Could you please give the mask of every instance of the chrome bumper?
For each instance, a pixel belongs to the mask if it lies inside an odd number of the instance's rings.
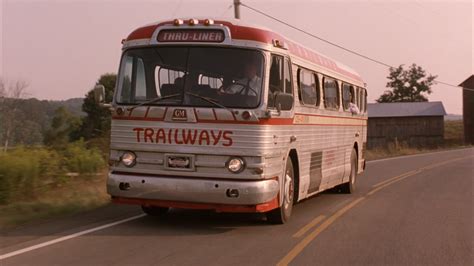
[[[110,172],[107,183],[107,192],[112,196],[117,197],[160,200],[199,203],[233,204],[238,205],[254,205],[269,202],[277,196],[279,191],[279,186],[277,180],[244,181],[230,181],[199,179],[182,178],[178,177],[158,177],[116,174]],[[229,190],[238,190],[238,197],[233,197],[229,196]]]

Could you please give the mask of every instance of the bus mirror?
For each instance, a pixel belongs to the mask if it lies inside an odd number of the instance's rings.
[[[103,85],[99,84],[94,87],[94,99],[96,103],[100,104],[105,102],[105,87]]]
[[[280,93],[276,95],[275,96],[275,105],[279,111],[281,110],[285,111],[286,110],[291,110],[293,106],[294,99],[292,95],[290,94]]]

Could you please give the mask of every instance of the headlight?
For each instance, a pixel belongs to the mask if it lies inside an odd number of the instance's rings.
[[[243,171],[245,167],[245,163],[243,159],[241,158],[236,157],[232,157],[227,161],[226,166],[229,171],[233,173],[239,173]]]
[[[130,152],[126,151],[126,153],[125,151],[121,157],[121,161],[125,166],[129,167],[133,167],[135,165],[136,161],[136,155],[132,152]]]

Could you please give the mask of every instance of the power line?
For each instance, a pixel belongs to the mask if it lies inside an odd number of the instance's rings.
[[[363,58],[370,61],[388,68],[396,68],[389,64],[362,54],[358,52],[342,46],[304,30],[290,24],[282,20],[268,14],[260,10],[250,6],[240,1],[240,5],[266,17],[276,21],[291,28],[295,30],[303,33],[309,36],[331,45],[347,52]],[[456,87],[460,86],[455,85],[445,82],[437,80],[433,80],[438,83],[449,86]],[[467,90],[471,90],[473,89],[462,88]]]

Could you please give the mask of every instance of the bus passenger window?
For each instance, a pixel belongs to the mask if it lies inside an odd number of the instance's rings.
[[[364,95],[363,100],[363,112],[366,112],[367,110],[367,93],[366,89],[363,89],[363,97]]]
[[[316,78],[315,74],[312,73],[303,69],[299,69],[298,73],[299,85],[299,97],[300,101],[305,105],[319,106],[319,85]]]
[[[343,83],[342,89],[343,87],[342,94],[343,106],[345,111],[348,111],[350,106],[350,103],[355,103],[355,94],[353,86]],[[358,106],[360,106],[359,104]]]
[[[338,86],[336,80],[330,78],[324,77],[323,81],[324,93],[324,100],[325,108],[330,109],[339,109],[339,93]]]

